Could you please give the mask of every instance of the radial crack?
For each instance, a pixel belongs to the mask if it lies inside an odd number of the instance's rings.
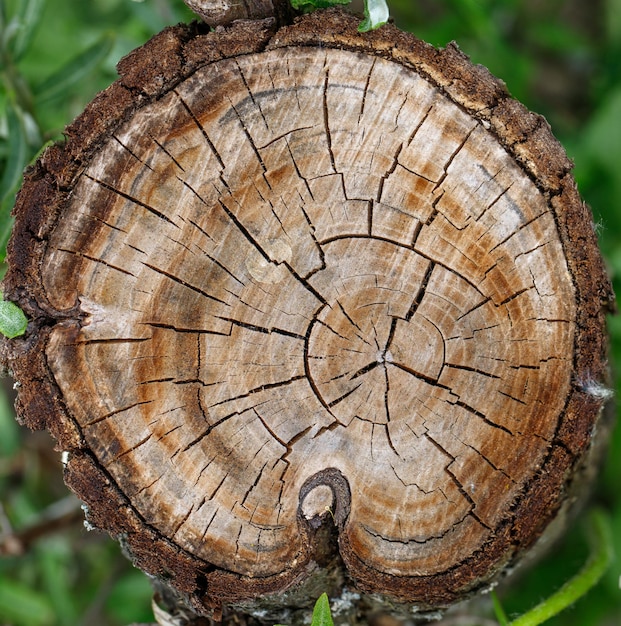
[[[112,185],[104,181],[98,179],[90,175],[86,172],[84,172],[84,176],[88,178],[105,189],[133,203],[134,204],[143,208],[153,215],[177,228],[180,228],[176,223],[165,214],[146,203],[131,195],[116,188]]]

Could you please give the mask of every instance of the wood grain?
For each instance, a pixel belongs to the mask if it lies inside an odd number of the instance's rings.
[[[603,401],[594,391],[606,373],[603,316],[613,297],[597,250],[589,214],[577,196],[566,157],[541,120],[511,102],[499,82],[468,63],[454,48],[439,52],[391,28],[363,36],[355,32],[356,20],[331,10],[275,32],[243,23],[219,34],[170,30],[120,65],[122,80],[111,89],[129,94],[129,103],[105,121],[88,122],[107,107],[104,94],[69,131],[68,144],[50,150],[30,173],[19,200],[5,291],[32,314],[30,336],[3,347],[6,362],[22,385],[19,412],[31,426],[47,426],[70,453],[66,481],[88,503],[91,522],[121,537],[140,567],[170,582],[199,613],[295,586],[328,563],[342,572],[339,582],[427,609],[445,606],[486,585],[534,542],[565,501],[571,477],[584,461]],[[186,63],[153,94],[125,85],[164,43]],[[91,135],[77,132],[81,124],[91,123]],[[243,43],[252,27],[256,44]]]

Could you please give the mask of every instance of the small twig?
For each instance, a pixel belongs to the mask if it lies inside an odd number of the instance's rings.
[[[559,613],[574,603],[596,585],[608,568],[613,558],[612,536],[608,518],[601,510],[594,510],[591,515],[588,538],[592,546],[590,556],[587,562],[579,572],[550,597],[523,615],[512,621],[508,626],[538,626]]]
[[[24,554],[34,542],[41,538],[82,522],[84,517],[78,500],[72,496],[56,502],[45,509],[40,515],[36,522],[23,529],[16,531],[12,529],[3,509],[0,504],[0,555],[9,555],[14,556]]]

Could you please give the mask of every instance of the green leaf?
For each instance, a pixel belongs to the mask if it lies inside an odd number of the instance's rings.
[[[493,606],[495,616],[500,626],[508,626],[509,622],[507,616],[497,595],[495,591],[492,591],[490,595],[491,595]]]
[[[602,166],[608,169],[614,174],[619,175],[619,169],[618,164],[621,157],[621,125],[618,123],[621,115],[621,84],[609,91],[606,98],[601,100],[588,123],[581,133],[581,152],[594,159]]]
[[[3,388],[0,392],[0,458],[7,459],[17,453],[20,447],[20,433],[18,425],[15,418],[15,411],[6,391]]]
[[[321,9],[328,8],[333,6],[349,4],[352,0],[291,0],[291,4],[294,9],[307,13],[311,12],[317,9]]]
[[[35,100],[38,106],[65,94],[67,90],[93,71],[109,54],[116,38],[110,33],[105,33],[97,42],[70,60],[55,73],[34,88],[33,92]]]
[[[621,0],[607,0],[605,8],[605,14],[603,18],[610,42],[611,46],[609,47],[612,49],[615,43],[618,47],[621,42]]]
[[[106,599],[106,613],[115,618],[116,623],[125,624],[144,622],[152,621],[153,616],[151,606],[151,599],[153,595],[153,589],[149,580],[143,572],[133,569],[126,572],[116,580]]]
[[[334,626],[327,594],[324,592],[318,599],[313,610],[311,626]]]
[[[378,28],[385,24],[389,18],[389,11],[385,0],[365,0],[364,5],[364,14],[365,18],[358,28],[359,32],[367,32]],[[290,0],[292,7],[297,10],[307,13],[311,12],[317,9],[324,9],[332,6],[349,4],[352,0]]]
[[[6,37],[4,44],[6,49],[10,50],[13,61],[17,63],[27,51],[38,27],[43,11],[43,5],[46,0],[23,0],[17,3],[18,9],[17,13],[10,21],[5,31]]]
[[[23,170],[27,163],[28,155],[28,149],[26,131],[22,117],[16,106],[9,102],[7,108],[7,125],[8,135],[7,158],[3,175],[0,181],[0,204],[12,193],[20,182]],[[0,217],[0,224],[7,220],[4,215]]]
[[[6,577],[0,580],[0,622],[4,624],[9,623],[16,625],[43,626],[54,623],[54,614],[51,604],[45,596],[34,591],[27,586]]]
[[[367,32],[371,30],[374,30],[386,24],[389,18],[389,10],[385,0],[365,0],[364,7],[364,14],[365,18],[358,28],[359,32]]]
[[[77,623],[77,609],[74,597],[74,580],[72,580],[72,564],[74,556],[71,550],[68,539],[62,536],[49,537],[38,545],[35,551],[37,565],[42,574],[42,587],[53,608],[55,616],[55,625],[60,626],[69,626]]]
[[[0,333],[11,339],[21,335],[26,331],[28,320],[22,310],[12,302],[4,300],[0,300]]]

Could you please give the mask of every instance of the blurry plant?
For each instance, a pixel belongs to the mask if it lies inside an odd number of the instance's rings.
[[[0,162],[3,173],[0,182],[0,261],[4,260],[4,252],[11,228],[10,210],[14,203],[16,189],[19,185],[24,168],[37,153],[48,138],[37,118],[37,111],[48,106],[101,63],[113,47],[113,35],[105,33],[91,46],[81,51],[40,83],[30,84],[20,72],[20,63],[28,52],[43,13],[44,0],[31,0],[0,2],[0,64],[3,89],[0,99]]]
[[[598,583],[609,568],[614,558],[614,552],[610,522],[607,515],[603,511],[593,510],[590,515],[587,538],[591,546],[591,551],[587,561],[577,574],[563,584],[560,589],[516,619],[509,621],[496,595],[493,595],[494,610],[500,626],[538,626],[546,622],[572,605],[591,590]]]

